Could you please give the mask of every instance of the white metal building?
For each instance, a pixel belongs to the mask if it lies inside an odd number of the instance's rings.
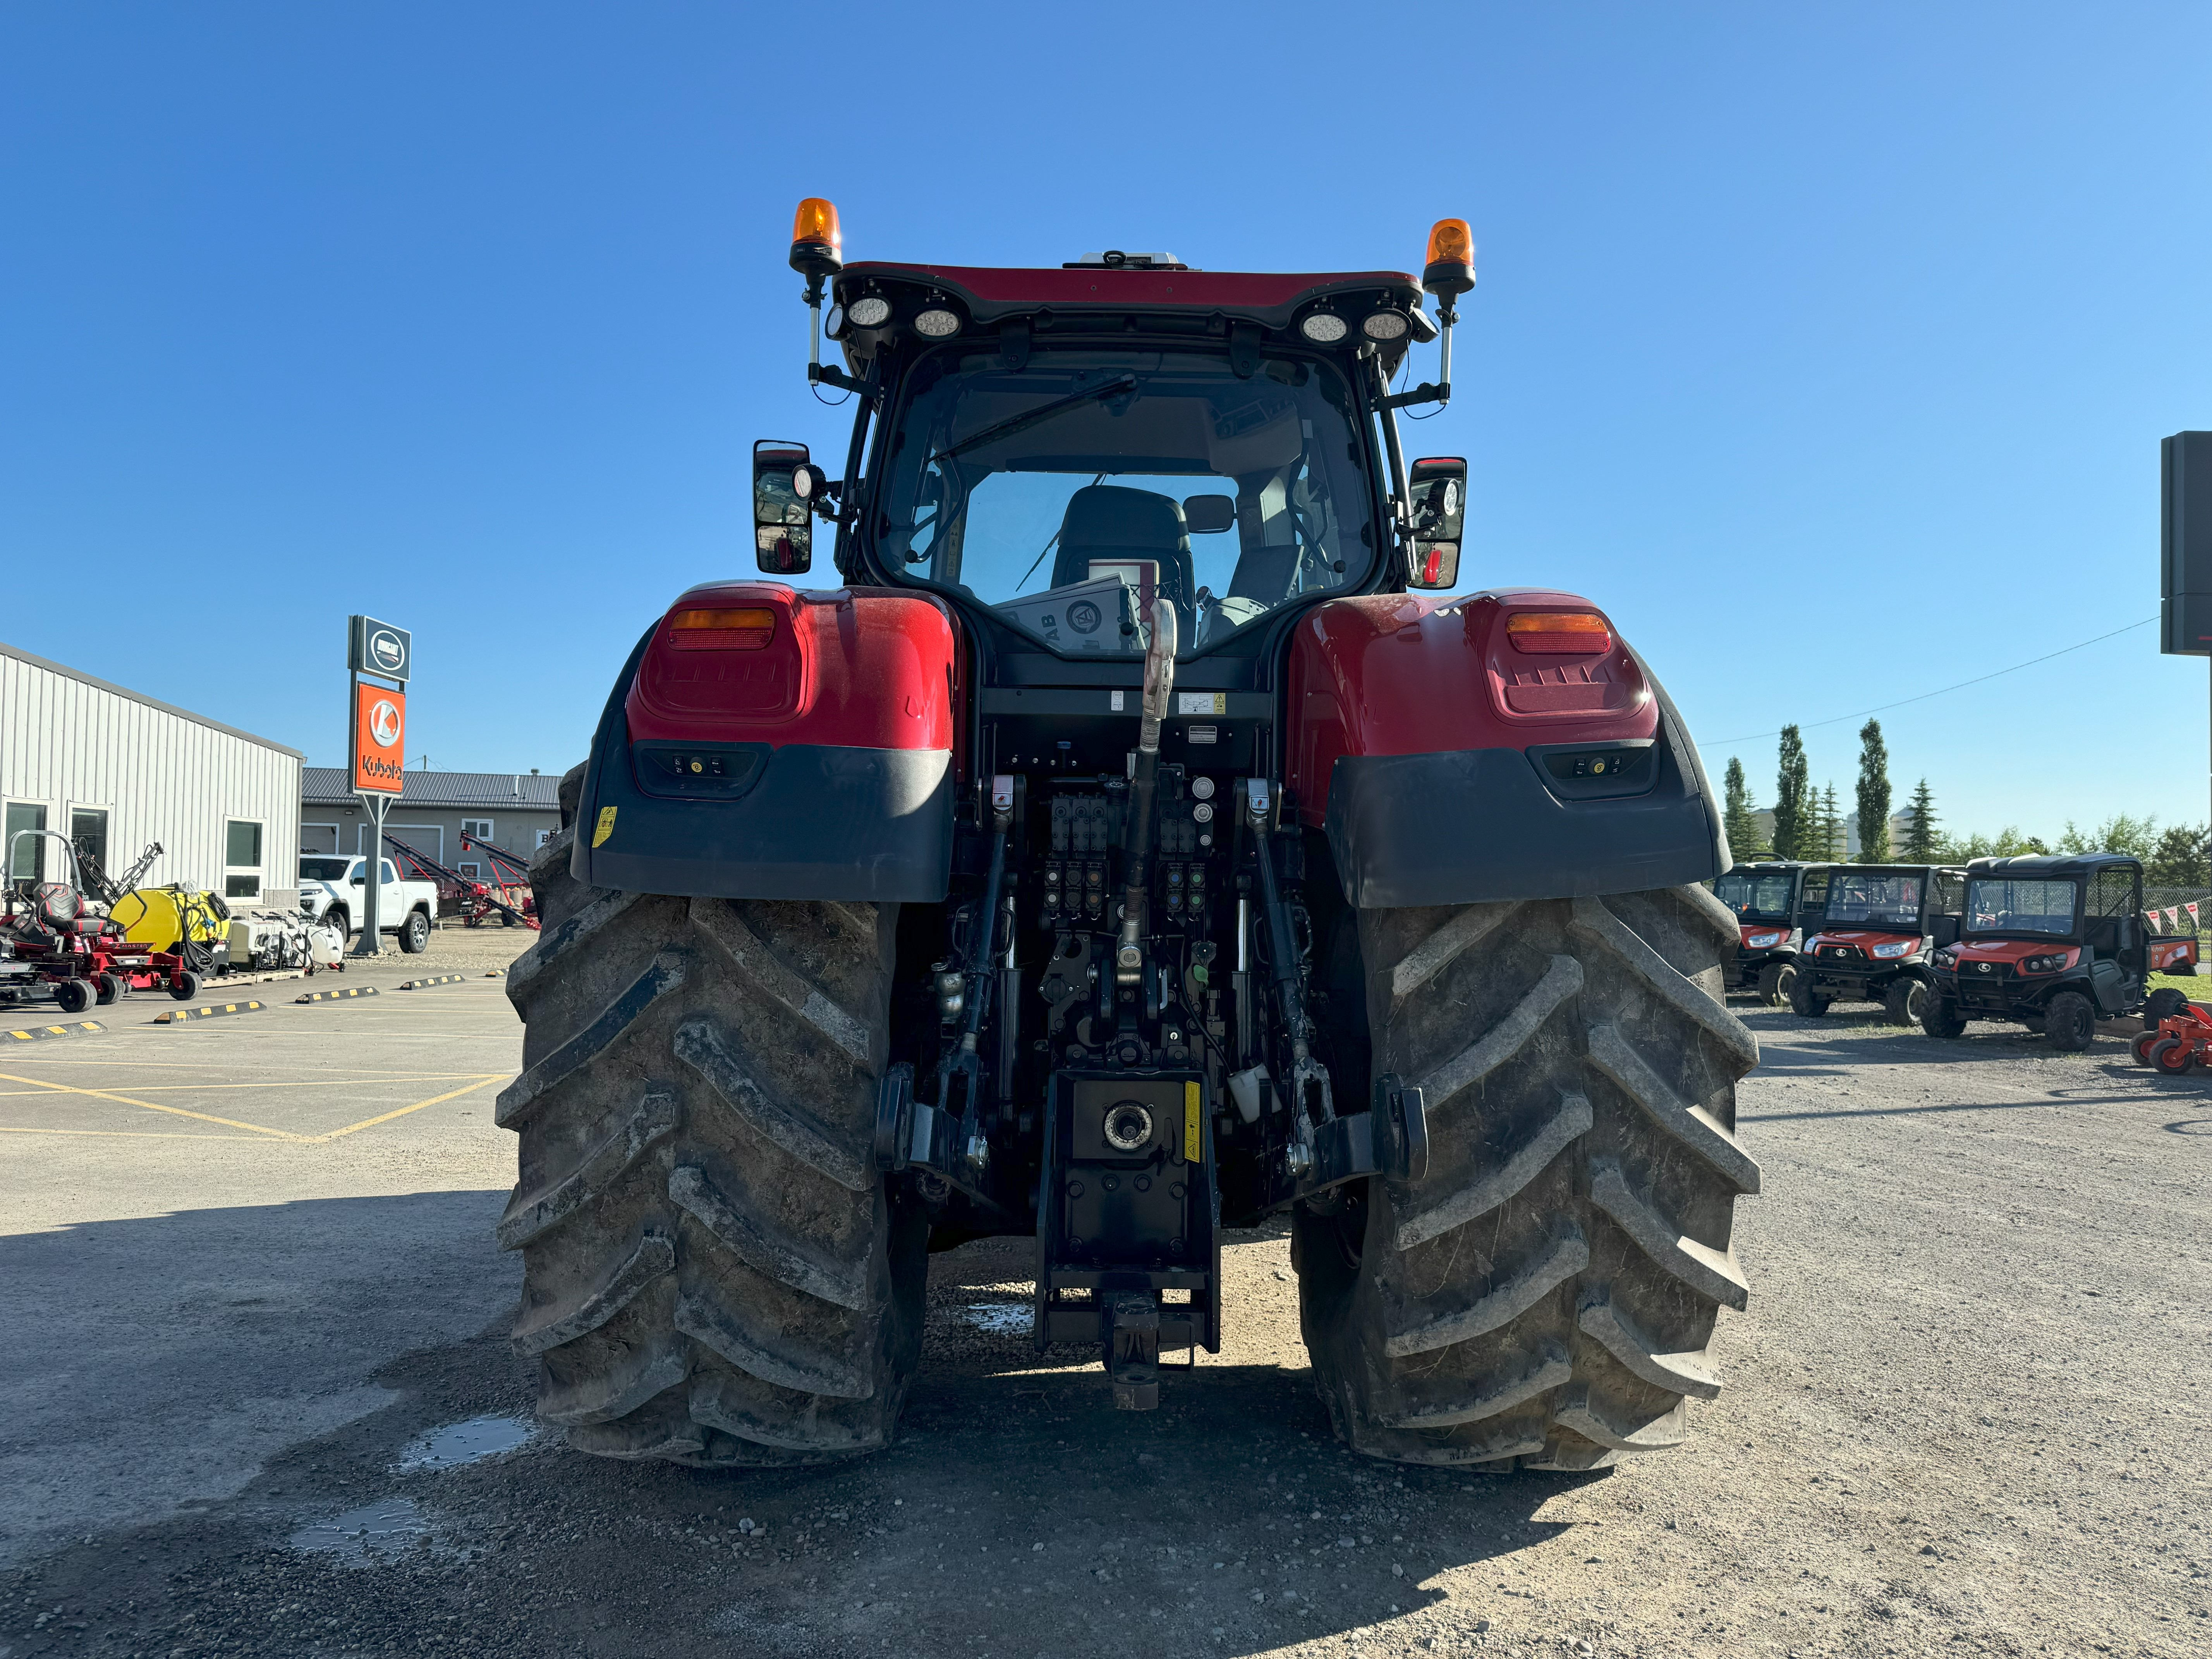
[[[297,903],[298,823],[302,755],[298,751],[0,644],[0,825],[9,838],[23,828],[59,831],[94,854],[111,874],[122,874],[151,842],[164,848],[145,879],[150,886],[181,883],[212,890],[238,904],[290,908]],[[52,841],[16,844],[9,878],[62,878],[61,854]]]

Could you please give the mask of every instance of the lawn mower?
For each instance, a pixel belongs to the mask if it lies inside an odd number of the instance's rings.
[[[2212,1063],[2212,1010],[2185,1001],[2179,1010],[2152,1024],[2130,1045],[2136,1062],[2168,1075],[2179,1075],[2196,1066]]]
[[[52,986],[56,1004],[64,1014],[76,1014],[93,1004],[108,1005],[131,989],[167,988],[179,1000],[197,995],[200,981],[181,957],[157,951],[126,938],[101,901],[88,896],[73,845],[57,831],[24,830],[9,837],[6,864],[14,868],[15,845],[26,836],[51,838],[62,844],[70,881],[21,883],[6,895],[4,912],[0,912],[0,936],[10,962],[28,966],[28,978]]]

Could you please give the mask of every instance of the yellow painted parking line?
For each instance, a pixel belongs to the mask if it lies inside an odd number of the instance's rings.
[[[316,1137],[308,1138],[318,1143],[325,1143],[475,1091],[491,1083],[500,1081],[515,1073],[495,1073],[483,1078],[463,1087]]]
[[[272,1138],[297,1142],[310,1139],[288,1132],[147,1102],[109,1091],[80,1088],[58,1083],[46,1085],[51,1091],[92,1097],[251,1132]],[[35,1084],[41,1080],[0,1073],[0,1081]]]
[[[250,1140],[251,1137],[234,1134],[144,1132],[95,1131],[6,1126],[0,1126],[0,1133],[70,1137],[173,1139],[198,1141],[215,1139],[234,1141]]]
[[[477,1079],[488,1075],[511,1076],[514,1073],[488,1074],[470,1073],[457,1073],[416,1078],[378,1079],[330,1079],[294,1081],[197,1084],[158,1082],[137,1085],[144,1092],[194,1092],[238,1090],[303,1089],[319,1087],[343,1087],[359,1088],[391,1081]],[[32,1093],[37,1091],[0,1091],[0,1098],[20,1093]]]

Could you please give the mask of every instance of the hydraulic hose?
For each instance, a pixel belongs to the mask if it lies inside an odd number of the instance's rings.
[[[1122,921],[1115,961],[1116,983],[1133,986],[1141,978],[1148,928],[1148,899],[1155,832],[1155,807],[1162,722],[1170,706],[1177,641],[1176,613],[1170,599],[1160,595],[1154,599],[1145,661],[1139,732],[1129,795],[1129,819],[1125,834],[1125,886]]]

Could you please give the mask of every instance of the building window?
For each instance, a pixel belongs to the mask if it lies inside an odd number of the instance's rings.
[[[489,842],[495,837],[494,820],[463,818],[460,826],[460,834],[466,839]]]
[[[465,862],[459,863],[457,869],[459,874],[471,881],[480,881],[482,878],[480,865],[475,862]]]
[[[258,822],[234,820],[227,822],[225,861],[225,898],[258,899],[262,894],[263,825]]]
[[[46,808],[43,804],[17,801],[9,803],[0,818],[6,839],[5,854],[8,879],[37,881],[43,879],[45,863],[43,838],[27,836],[19,842],[15,837],[21,831],[43,831],[46,827]]]
[[[337,854],[340,850],[338,837],[339,827],[337,823],[310,823],[303,822],[301,827],[301,854]]]
[[[81,860],[86,860],[104,877],[108,873],[108,813],[106,809],[73,806],[70,810],[70,838]]]

